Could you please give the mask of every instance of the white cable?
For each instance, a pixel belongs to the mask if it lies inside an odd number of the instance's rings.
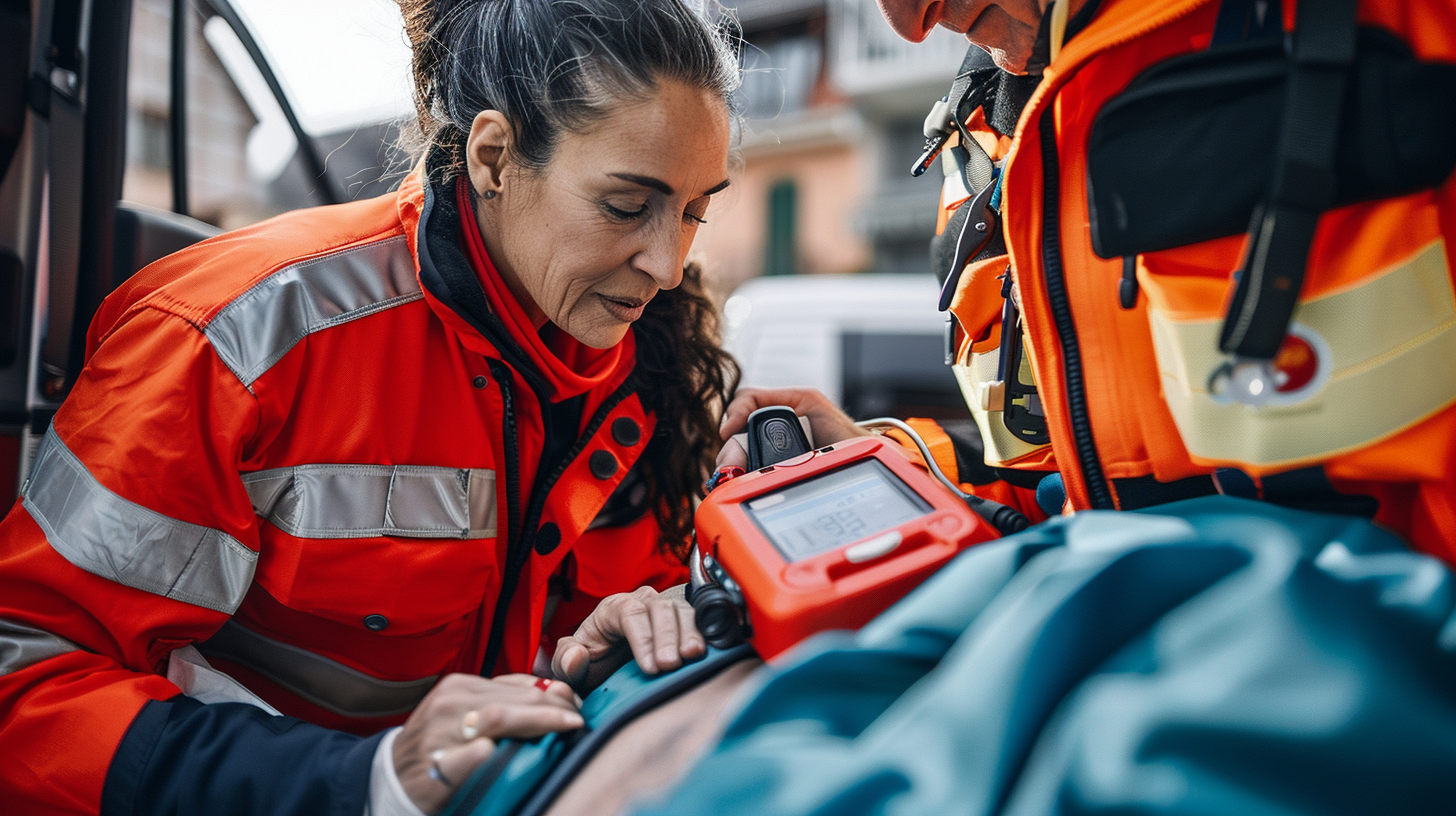
[[[930,472],[941,482],[956,494],[964,499],[974,499],[972,495],[967,493],[945,475],[938,465],[921,436],[908,424],[898,419],[891,417],[879,417],[857,422],[858,427],[869,429],[884,427],[894,428],[906,434],[917,447],[922,455]]]

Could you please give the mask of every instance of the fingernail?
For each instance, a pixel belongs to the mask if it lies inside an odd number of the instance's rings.
[[[569,713],[565,713],[563,719],[568,728],[579,728],[585,725],[584,719],[579,714]]]

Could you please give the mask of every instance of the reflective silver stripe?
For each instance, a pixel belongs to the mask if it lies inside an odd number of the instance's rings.
[[[44,631],[0,618],[0,676],[21,670],[52,657],[79,650],[75,644]]]
[[[405,713],[413,709],[437,681],[438,675],[407,681],[390,681],[382,680],[302,648],[271,639],[246,628],[235,621],[229,621],[211,638],[197,646],[204,656],[227,660],[251,669],[305,700],[340,715],[355,717],[383,717]]]
[[[314,464],[242,474],[242,480],[258,516],[265,518],[288,534],[303,538],[369,538],[387,536],[423,538],[485,538],[497,535],[495,476],[494,470],[415,466]]]
[[[51,429],[47,432],[37,453],[34,468],[23,494],[23,504],[57,552],[79,568],[127,586],[223,612],[233,613],[241,602],[253,578],[258,554],[222,531],[173,519],[120,497],[100,484]]]
[[[405,238],[401,236],[298,263],[272,274],[224,308],[205,328],[205,335],[222,360],[248,387],[308,334],[422,298],[414,263]]]

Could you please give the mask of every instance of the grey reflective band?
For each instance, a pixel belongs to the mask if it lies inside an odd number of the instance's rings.
[[[0,618],[0,677],[33,665],[52,657],[79,650],[75,644],[44,631]]]
[[[140,590],[231,614],[240,604],[252,581],[258,554],[224,532],[171,518],[116,495],[96,480],[50,428],[39,447],[32,474],[23,493],[23,505],[44,532],[50,545],[69,562],[88,572]]]
[[[292,536],[303,538],[369,538],[389,536],[420,538],[488,538],[497,535],[495,476],[494,470],[415,466],[314,464],[242,474],[242,479],[257,514]]]
[[[294,264],[267,277],[220,311],[203,331],[218,355],[247,387],[305,337],[314,332],[422,298],[413,260],[405,238],[401,236]]]
[[[337,714],[352,717],[378,717],[393,716],[411,711],[434,685],[439,675],[406,681],[389,681],[379,679],[303,648],[268,638],[230,620],[210,639],[196,646],[204,656],[231,661],[254,671],[301,698]]]

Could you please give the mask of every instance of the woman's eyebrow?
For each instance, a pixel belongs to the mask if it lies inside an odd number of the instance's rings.
[[[609,173],[608,176],[655,190],[669,196],[674,194],[674,189],[664,181],[651,177],[625,173]]]
[[[611,177],[661,192],[666,195],[672,196],[676,191],[664,181],[653,177],[627,173],[608,173],[609,177]],[[707,191],[702,195],[712,195],[723,190],[729,186],[730,180],[726,179]]]

